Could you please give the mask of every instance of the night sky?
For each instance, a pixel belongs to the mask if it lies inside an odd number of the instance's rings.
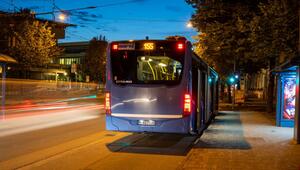
[[[184,0],[55,0],[55,10],[65,10],[83,8],[91,6],[95,6],[98,7],[94,9],[76,10],[70,11],[68,17],[64,22],[75,24],[78,26],[76,27],[67,29],[66,34],[66,38],[59,42],[82,41],[89,41],[92,37],[102,35],[106,37],[109,41],[116,40],[143,39],[148,36],[152,39],[162,39],[167,36],[172,35],[181,35],[186,37],[192,41],[192,36],[197,34],[194,29],[188,28],[187,29],[186,24],[189,20],[193,12],[193,8],[187,4],[186,4]],[[0,10],[9,11],[17,10],[21,8],[29,8],[35,11],[37,14],[45,12],[51,12],[53,7],[53,0],[0,0]],[[39,18],[54,19],[51,14],[46,14],[44,15],[38,15]],[[58,20],[58,13],[56,13],[56,20]]]

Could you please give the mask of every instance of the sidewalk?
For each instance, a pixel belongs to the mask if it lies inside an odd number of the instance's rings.
[[[201,137],[199,142],[194,147],[191,151],[180,169],[201,169],[205,170],[209,169],[220,170],[270,170],[300,170],[300,145],[292,144],[293,134],[293,128],[284,128],[275,126],[275,118],[264,112],[252,111],[247,111],[241,111],[221,111],[219,114]]]

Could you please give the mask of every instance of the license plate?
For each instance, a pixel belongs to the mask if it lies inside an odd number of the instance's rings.
[[[138,120],[138,124],[140,125],[147,126],[154,126],[155,125],[155,121],[151,120]]]

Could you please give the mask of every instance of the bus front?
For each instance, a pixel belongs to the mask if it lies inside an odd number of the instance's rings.
[[[190,128],[191,97],[188,92],[188,85],[189,75],[187,69],[189,61],[185,56],[189,55],[190,43],[186,41],[168,40],[140,40],[138,41],[118,41],[110,43],[108,52],[107,63],[107,78],[105,98],[106,120],[106,126],[107,130],[136,132],[155,132],[178,133],[188,133]]]

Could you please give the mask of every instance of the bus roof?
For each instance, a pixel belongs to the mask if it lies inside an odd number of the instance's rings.
[[[122,42],[136,42],[151,41],[181,41],[185,42],[188,41],[185,37],[179,36],[170,36],[166,37],[166,39],[149,39],[147,36],[146,39],[132,40],[121,40],[111,41],[111,43]]]

